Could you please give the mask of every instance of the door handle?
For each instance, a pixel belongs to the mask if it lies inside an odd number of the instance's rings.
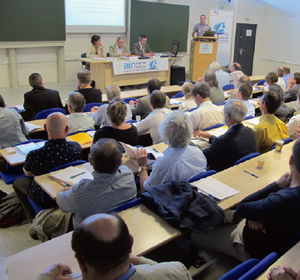
[[[244,51],[244,49],[242,48],[239,49],[239,54],[242,55]]]

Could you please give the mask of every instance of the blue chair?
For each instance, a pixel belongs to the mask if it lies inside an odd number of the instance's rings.
[[[65,114],[65,110],[61,108],[50,108],[52,109],[47,109],[42,111],[38,113],[37,113],[35,118],[36,120],[41,119],[46,119],[48,115],[52,114],[53,113],[59,112],[60,113]]]
[[[82,53],[81,56],[81,58],[86,58],[86,53]],[[85,66],[86,64],[86,62],[82,61],[81,60],[82,66]]]
[[[76,161],[70,162],[56,167],[50,170],[49,172],[52,172],[72,166],[80,165],[88,162],[84,161],[85,160],[78,160]],[[27,196],[27,198],[34,210],[38,213],[41,211],[47,209],[37,204],[31,199]],[[41,194],[42,198],[42,202],[43,200],[44,202],[52,200],[52,199],[43,189]]]
[[[227,104],[226,103],[226,101],[222,102],[216,105],[219,106]]]
[[[233,89],[234,89],[234,84],[229,84],[225,85],[222,87],[223,91],[227,91]]]
[[[242,263],[235,267],[220,278],[218,279],[221,280],[237,280],[243,275],[247,272],[253,267],[259,263],[259,259],[250,259]]]
[[[254,152],[256,153],[252,153],[241,158],[234,163],[234,165],[237,165],[241,163],[251,159],[260,155],[262,155],[258,152]]]
[[[129,120],[125,122],[128,123],[132,123],[130,124],[134,123],[138,123],[137,122],[136,120]]]
[[[203,130],[203,131],[207,131],[215,128],[217,128],[225,125],[223,124],[217,124],[215,125],[214,125]]]
[[[252,86],[253,85],[251,81],[250,82],[249,84]]]
[[[250,116],[247,116],[243,119],[246,120],[251,119],[256,117],[252,115],[248,115]]]
[[[289,137],[284,139],[283,140],[284,144],[282,145],[285,145],[293,141],[293,139]],[[276,144],[270,149],[273,150],[276,148]]]
[[[5,173],[0,171],[0,176],[5,183],[6,184],[8,185],[13,184],[16,179],[21,178],[25,178],[26,176],[23,172],[23,168],[24,164],[21,164],[16,166],[12,166],[8,163],[6,163],[6,168],[9,173]],[[13,146],[15,147],[19,145],[26,144],[33,142],[37,142],[46,141],[42,139],[33,139],[19,143]]]
[[[265,85],[263,84],[267,81],[265,80],[261,80],[259,81],[258,81],[257,85]]]
[[[95,107],[96,106],[100,107],[100,106],[104,104],[101,103],[90,103],[86,104],[86,105],[83,111],[84,112],[90,112],[91,108]]]
[[[278,256],[276,252],[272,252],[257,264],[253,267],[247,272],[242,276],[238,279],[241,280],[253,280],[255,279],[262,273],[271,265],[276,261]]]
[[[113,213],[113,212],[115,213],[120,212],[133,207],[137,205],[141,204],[141,197],[136,199],[135,199],[125,203],[114,209],[110,211],[109,212],[109,213]]]
[[[217,173],[215,170],[210,170],[208,171],[202,172],[194,176],[187,181],[190,183],[191,183],[207,177]]]
[[[173,98],[179,98],[184,97],[184,93],[181,91],[179,92],[172,97]]]
[[[187,111],[190,112],[191,112],[197,109],[198,109],[198,107],[194,107],[196,108],[193,108]]]
[[[125,101],[128,105],[130,101],[135,101],[138,99],[136,98],[123,98],[124,102]]]

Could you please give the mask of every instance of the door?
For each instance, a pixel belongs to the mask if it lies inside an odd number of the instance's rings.
[[[257,25],[255,24],[244,24],[238,23],[236,29],[235,43],[234,52],[234,62],[237,62],[241,64],[242,70],[246,75],[250,76],[252,75],[253,61],[255,45],[256,33],[256,29]]]

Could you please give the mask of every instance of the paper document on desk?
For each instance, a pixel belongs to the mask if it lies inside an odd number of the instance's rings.
[[[46,141],[41,141],[43,142],[39,142],[35,143],[33,142],[26,144],[19,145],[14,147],[14,149],[21,153],[22,154],[26,157],[27,155],[30,151],[38,149],[44,146],[45,142]]]
[[[25,122],[25,125],[30,133],[31,131],[42,128],[42,126],[40,126],[30,123]]]
[[[152,164],[155,160],[163,156],[164,154],[159,152],[159,151],[154,148],[149,147],[145,147],[145,148],[147,151],[147,156],[148,160],[147,161],[147,165],[148,165]],[[125,151],[126,156],[129,158],[137,165],[136,158],[134,154],[137,150],[137,148],[128,144],[126,144],[122,142],[120,142],[123,147]]]
[[[250,124],[257,125],[259,122],[259,118],[257,117],[258,118],[253,118],[246,121],[246,122]]]
[[[173,105],[178,105],[182,103],[183,102],[177,99],[170,99],[170,103],[168,104]]]
[[[191,142],[196,145],[202,150],[207,148],[211,145],[210,144],[207,139],[203,139],[198,137],[192,137]]]
[[[198,191],[217,199],[218,200],[223,200],[239,193],[240,192],[236,190],[223,183],[216,179],[212,177],[208,177],[197,181],[196,181],[192,183],[191,184],[197,187]]]
[[[211,131],[208,131],[210,134],[215,136],[218,137],[224,134],[228,129],[228,128],[224,126],[225,127],[221,127]]]
[[[73,141],[77,142],[81,145],[83,145],[89,143],[93,141],[93,137],[91,137],[88,133],[83,132],[79,133],[78,133],[67,137]]]
[[[65,183],[71,186],[72,186],[80,182],[81,179],[88,179],[93,180],[93,175],[88,171],[84,169],[78,167],[74,167],[72,166],[58,171],[49,173],[49,176],[61,183]]]

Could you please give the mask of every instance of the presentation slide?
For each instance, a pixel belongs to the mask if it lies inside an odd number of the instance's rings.
[[[66,29],[67,33],[112,33],[125,33],[125,0],[65,0]]]

